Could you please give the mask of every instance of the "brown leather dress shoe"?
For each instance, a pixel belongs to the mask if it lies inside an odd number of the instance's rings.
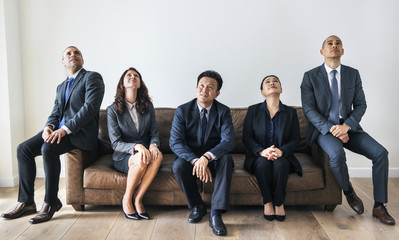
[[[376,208],[373,208],[372,212],[372,216],[378,218],[380,221],[381,222],[388,225],[395,225],[395,221],[391,215],[388,212],[385,206],[380,206]]]
[[[24,202],[19,202],[15,209],[10,212],[6,213],[2,213],[1,217],[9,219],[15,219],[23,216],[26,215],[32,214],[37,212],[35,203],[28,205]]]
[[[351,187],[353,190],[351,194],[345,195],[346,198],[348,203],[353,210],[358,214],[362,214],[364,211],[364,206],[362,201],[356,194],[350,182]]]
[[[58,211],[62,208],[62,204],[60,200],[58,198],[57,201],[54,205],[50,205],[46,203],[44,203],[41,210],[38,215],[37,215],[29,221],[31,224],[35,224],[45,222],[50,220],[56,211]]]

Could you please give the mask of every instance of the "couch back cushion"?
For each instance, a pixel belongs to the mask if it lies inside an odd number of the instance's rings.
[[[176,108],[155,108],[155,113],[159,131],[161,145],[160,150],[165,154],[172,152],[169,146],[169,141],[171,126],[175,112]],[[244,120],[247,112],[247,108],[231,108],[231,114],[234,127],[236,145],[232,153],[245,153],[245,147],[242,142],[242,136]],[[100,110],[99,133],[99,150],[100,155],[112,153],[112,150],[108,134],[107,125],[107,121],[106,110]],[[297,152],[309,153],[310,150],[305,141],[306,133],[307,126],[308,122],[304,115],[303,111],[301,107],[294,107],[297,111],[300,126],[300,130],[301,140]]]

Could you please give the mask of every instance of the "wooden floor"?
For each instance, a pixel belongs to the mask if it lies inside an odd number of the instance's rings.
[[[187,224],[187,218],[190,211],[185,207],[176,207],[148,206],[147,210],[152,218],[151,220],[132,221],[125,218],[119,206],[87,206],[85,212],[77,212],[70,206],[65,204],[65,180],[61,179],[59,196],[65,206],[54,215],[53,219],[46,223],[31,225],[28,221],[33,215],[11,220],[0,219],[0,239],[82,239],[86,240],[93,239],[157,239],[238,239],[359,239],[363,240],[370,239],[399,239],[399,223],[394,226],[387,226],[372,218],[371,213],[373,201],[372,196],[372,184],[370,179],[352,178],[352,182],[357,193],[365,205],[365,212],[361,215],[354,214],[344,199],[344,203],[336,208],[334,212],[324,212],[322,206],[296,207],[286,207],[287,219],[283,222],[268,222],[263,218],[262,207],[233,207],[231,211],[223,215],[223,219],[227,227],[228,235],[224,237],[218,237],[214,235],[208,225],[209,213],[200,224]],[[388,211],[399,222],[399,178],[389,180],[389,200]],[[18,191],[18,187],[13,188],[0,188],[0,212],[6,212],[15,207]],[[39,178],[36,182],[36,202],[40,211],[43,202],[44,188],[44,180]]]

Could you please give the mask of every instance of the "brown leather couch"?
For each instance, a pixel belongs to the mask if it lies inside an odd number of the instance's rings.
[[[119,205],[126,186],[126,175],[118,172],[113,168],[112,157],[112,151],[108,135],[105,110],[100,110],[99,136],[97,150],[89,152],[77,149],[66,154],[66,202],[73,206],[75,210],[84,210],[84,205]],[[301,107],[296,107],[300,124],[301,142],[295,154],[304,169],[302,178],[293,172],[289,175],[285,205],[324,205],[326,210],[333,211],[337,205],[342,203],[342,194],[329,168],[329,158],[320,148],[315,145],[311,148],[306,145],[304,140],[307,126],[307,122]],[[175,112],[175,108],[155,108],[161,142],[161,149],[164,159],[160,170],[143,199],[145,205],[187,205],[185,197],[175,180],[171,168],[176,157],[169,147],[169,139],[172,120]],[[242,142],[242,134],[243,124],[247,108],[232,108],[231,113],[235,130],[236,146],[231,154],[235,163],[230,193],[230,205],[263,205],[262,200],[255,176],[248,173],[243,166],[245,155],[245,148]],[[211,199],[213,183],[202,184],[199,180],[198,186],[205,201],[209,204]]]

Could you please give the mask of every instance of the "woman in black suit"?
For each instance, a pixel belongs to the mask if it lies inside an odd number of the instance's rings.
[[[246,170],[255,175],[263,198],[264,210],[264,218],[270,221],[276,219],[280,221],[285,221],[285,212],[283,204],[285,199],[288,174],[293,170],[302,176],[302,170],[300,164],[293,154],[297,147],[300,139],[299,124],[296,110],[281,103],[279,98],[282,91],[281,83],[277,76],[269,75],[262,80],[261,87],[261,94],[265,96],[266,101],[250,106],[248,109],[244,124],[243,133],[243,142],[246,147],[246,156],[244,166]]]
[[[114,149],[113,160],[115,169],[119,171],[127,174],[126,190],[121,202],[123,212],[127,218],[136,220],[141,219],[150,219],[144,208],[142,201],[144,195],[157,173],[163,158],[162,154],[158,148],[160,144],[159,134],[153,105],[148,94],[148,90],[142,79],[141,74],[134,68],[128,68],[122,75],[117,86],[116,94],[114,103],[107,108],[107,124],[112,147]]]

